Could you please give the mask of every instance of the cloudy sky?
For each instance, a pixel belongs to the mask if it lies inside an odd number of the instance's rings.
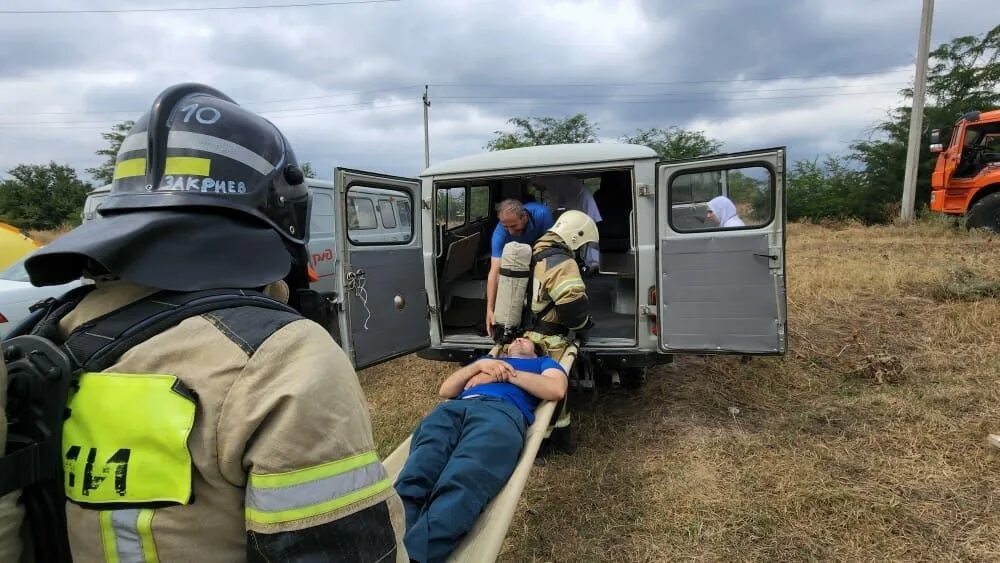
[[[290,140],[301,161],[310,161],[320,177],[329,178],[335,165],[415,177],[423,166],[422,85],[429,84],[431,163],[480,151],[511,116],[563,116],[585,111],[597,124],[603,142],[639,128],[677,126],[703,130],[731,151],[786,144],[793,159],[842,152],[900,100],[897,91],[911,83],[921,0],[438,0],[379,0],[328,6],[227,10],[127,12],[138,9],[309,4],[312,0],[159,0],[144,3],[114,0],[4,0],[0,12],[0,174],[18,163],[64,162],[82,171],[102,161],[93,152],[106,146],[100,135],[118,121],[139,117],[163,88],[184,81],[206,82],[275,122]],[[946,0],[936,2],[932,47],[959,35],[980,34],[1000,21],[1000,2],[993,0]],[[11,13],[78,9],[84,5],[97,13]]]

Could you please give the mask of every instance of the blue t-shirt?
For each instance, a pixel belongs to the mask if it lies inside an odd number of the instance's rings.
[[[497,382],[478,385],[462,392],[454,399],[459,399],[471,395],[482,395],[500,398],[516,406],[525,417],[527,426],[534,422],[534,411],[540,400],[516,385],[505,382]],[[505,357],[497,358],[508,363],[516,370],[537,374],[541,374],[544,370],[553,368],[565,373],[561,365],[549,356],[534,358],[515,358]]]
[[[509,242],[516,242],[528,244],[532,244],[555,223],[551,212],[548,207],[543,204],[535,202],[523,204],[528,216],[528,222],[523,233],[514,237],[504,227],[502,223],[497,224],[492,236],[491,242],[492,258],[501,258],[503,247]]]

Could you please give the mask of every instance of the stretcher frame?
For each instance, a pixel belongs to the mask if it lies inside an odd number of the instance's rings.
[[[474,563],[495,561],[500,552],[542,441],[553,423],[558,401],[542,401],[536,409],[534,423],[527,429],[524,446],[512,475],[500,492],[485,508],[470,531],[463,539],[454,552],[449,557],[447,561],[457,563]],[[382,462],[394,482],[404,466],[410,450],[412,434]],[[571,371],[579,353],[578,344],[570,344],[566,347],[551,351],[549,355],[560,363],[568,375]],[[495,347],[490,353],[496,356],[499,352],[499,347]]]

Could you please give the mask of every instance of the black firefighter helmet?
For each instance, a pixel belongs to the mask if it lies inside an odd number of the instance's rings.
[[[229,287],[258,287],[286,278],[293,290],[307,285],[310,196],[303,174],[285,137],[271,122],[243,108],[221,92],[201,84],[179,84],[159,94],[150,111],[140,118],[123,141],[117,155],[111,192],[99,209],[100,219],[83,224],[27,259],[26,268],[35,286],[65,283],[82,275],[106,275],[155,288],[182,291]]]

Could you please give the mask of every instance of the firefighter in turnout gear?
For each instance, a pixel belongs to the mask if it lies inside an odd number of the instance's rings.
[[[589,311],[588,299],[577,255],[587,243],[596,243],[599,237],[596,222],[583,212],[572,210],[563,213],[551,228],[537,240],[533,247],[533,262],[531,296],[529,304],[532,319],[530,339],[541,341],[553,348],[558,347],[558,341],[570,333],[585,331],[593,325]]]
[[[98,212],[103,216],[71,231],[31,257],[25,265],[34,285],[58,284],[83,276],[96,282],[50,305],[32,332],[59,344],[79,374],[70,388],[61,452],[69,547],[74,561],[408,561],[401,539],[404,526],[401,503],[375,450],[367,404],[352,364],[317,318],[308,284],[309,191],[285,136],[273,125],[207,85],[183,84],[166,89],[125,138],[118,153],[110,195]]]

